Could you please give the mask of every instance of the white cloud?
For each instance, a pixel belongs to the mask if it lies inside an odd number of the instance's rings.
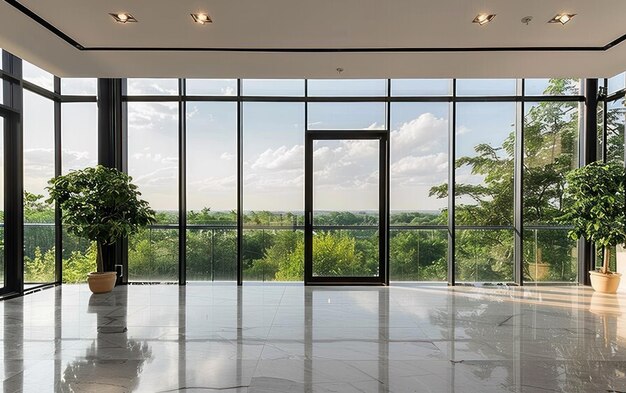
[[[155,154],[151,153],[149,147],[143,150],[146,153],[134,153],[131,157],[135,160],[141,163],[146,163],[144,162],[150,161],[153,163],[158,163],[166,165],[172,165],[178,163],[178,158],[174,156],[163,156],[162,154],[158,153]]]
[[[178,86],[169,88],[166,87],[167,83],[161,83],[157,80],[128,79],[128,85],[129,83],[128,90],[131,91],[136,91],[140,92],[145,95],[178,95]]]
[[[447,154],[443,153],[420,156],[406,156],[393,163],[390,168],[392,175],[415,176],[430,176],[435,174],[446,173],[448,168],[448,159]]]
[[[284,145],[276,149],[268,149],[259,155],[259,156],[251,166],[252,169],[261,169],[277,171],[298,169],[303,170],[304,164],[304,145],[295,145],[290,148]]]
[[[187,109],[187,111],[186,118],[189,119],[193,118],[195,116],[200,112],[198,107],[197,106],[193,106],[190,108],[192,108],[191,110]],[[210,117],[210,121],[213,121],[212,116],[211,114]],[[186,107],[189,108],[189,107],[190,106]]]
[[[129,104],[128,116],[130,129],[139,129],[176,130],[178,126],[178,118],[177,103],[134,102]]]
[[[220,89],[223,96],[232,96],[236,95],[236,93],[235,89],[231,86],[227,86]]]
[[[177,179],[178,169],[175,165],[170,167],[165,167],[159,168],[151,172],[133,176],[135,182],[142,187],[148,188],[165,189],[167,190],[177,186]]]
[[[54,174],[54,148],[33,148],[31,149],[25,149],[23,158],[24,166],[24,174],[25,178],[32,177],[42,177],[51,178]]]
[[[384,124],[380,124],[380,125],[376,122],[374,122],[364,129],[371,130],[383,130],[385,129],[385,125]]]
[[[304,174],[299,171],[286,171],[278,176],[272,175],[267,176],[267,175],[260,176],[257,174],[252,173],[244,176],[244,187],[247,192],[254,191],[264,193],[275,193],[282,190],[291,190],[298,189],[302,190],[304,183]]]
[[[217,191],[231,191],[236,189],[236,185],[237,177],[233,175],[232,176],[220,177],[212,177],[200,180],[192,181],[188,182],[188,190],[191,192],[198,191],[196,192]]]
[[[424,113],[417,118],[401,125],[398,129],[391,132],[391,142],[392,156],[396,156],[411,153],[425,152],[424,153],[442,152],[447,149],[448,121],[442,118],[438,118],[431,113]]]
[[[230,161],[234,159],[235,157],[235,155],[227,152],[225,152],[221,154],[220,159],[227,161]]]
[[[466,134],[472,131],[471,130],[469,127],[468,127],[464,125],[459,125],[456,130],[457,134],[461,135]]]
[[[91,157],[90,153],[86,151],[77,151],[66,149],[62,149],[62,155],[63,163],[62,161],[63,170],[72,169],[82,168],[90,166],[93,166],[97,164],[97,157]]]

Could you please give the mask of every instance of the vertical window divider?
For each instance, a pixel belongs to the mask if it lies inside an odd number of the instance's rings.
[[[127,97],[128,79],[120,79],[118,84],[119,90],[119,107],[120,115],[117,121],[120,132],[119,155],[119,169],[128,175],[128,101],[123,97]],[[119,250],[120,263],[122,264],[122,284],[128,284],[129,280],[129,240],[128,237],[121,239]]]
[[[55,284],[61,284],[63,275],[62,268],[63,237],[62,234],[62,213],[59,206],[55,203],[54,209],[55,211]],[[61,101],[58,99],[54,99],[54,134],[55,156],[55,177],[62,175],[62,146]],[[54,92],[59,95],[61,95],[61,81],[59,77],[55,76],[54,79]]]
[[[307,286],[313,276],[312,265],[307,262],[310,258],[312,261],[313,223],[313,205],[308,196],[312,191],[312,179],[310,182],[308,178],[312,178],[312,172],[313,142],[309,142],[309,127],[308,119],[309,97],[308,90],[309,80],[305,78],[304,93],[304,156],[304,176],[305,180],[304,185],[304,246],[305,246],[303,260],[304,269],[303,274],[304,274],[303,281]]]
[[[186,213],[187,209],[186,204],[186,99],[186,79],[178,79],[179,94],[178,98],[179,120],[178,128],[179,156],[179,210],[178,218],[179,228],[179,245],[178,249],[179,259],[179,285],[186,285],[186,242],[187,226]]]
[[[4,255],[5,261],[3,294],[12,294],[23,295],[24,291],[24,225],[23,202],[23,101],[22,60],[8,52],[2,51],[3,69],[18,81],[2,79],[2,86],[4,93],[4,106],[8,107],[13,111],[5,120],[4,131],[4,158],[5,162],[4,169],[4,193],[5,197],[4,208]]]
[[[521,287],[523,284],[523,167],[524,163],[523,161],[524,143],[523,139],[524,127],[524,102],[523,97],[525,93],[525,79],[517,79],[516,86],[516,95],[523,98],[516,101],[515,149],[514,158],[514,218],[514,263],[513,278],[515,283]]]
[[[579,120],[582,113],[582,121],[579,121],[579,168],[592,162],[597,160],[597,151],[596,147],[597,141],[597,105],[598,79],[583,79],[580,84],[584,83],[584,109],[579,111]],[[595,267],[595,245],[583,238],[578,240],[578,283],[584,285],[590,285],[590,280],[588,272]]]
[[[243,119],[242,114],[243,106],[241,96],[242,98],[242,80],[237,78],[237,268],[237,285],[241,286],[243,282],[242,272],[243,264],[243,168]]]
[[[383,281],[385,285],[390,285],[390,215],[391,217],[390,208],[390,148],[391,140],[390,136],[391,128],[391,79],[387,79],[386,120],[386,125],[387,141],[384,147],[385,151],[385,158],[386,162],[385,169],[385,181],[384,188],[386,205],[385,224],[384,222],[385,230],[383,235],[384,243],[384,259],[383,263],[385,268]]]
[[[447,280],[449,286],[455,286],[456,282],[455,277],[455,252],[456,248],[455,241],[455,172],[456,150],[456,91],[457,79],[452,79],[452,100],[449,109],[450,113],[448,131],[449,131],[448,152],[448,237]]]
[[[602,161],[606,162],[606,159],[608,155],[608,132],[609,134],[608,125],[608,112],[609,108],[607,100],[607,95],[605,94],[602,98],[602,102],[598,105],[602,105],[602,118],[603,116],[602,123]],[[606,79],[602,79],[603,85],[606,91],[608,90],[609,80],[605,78]]]

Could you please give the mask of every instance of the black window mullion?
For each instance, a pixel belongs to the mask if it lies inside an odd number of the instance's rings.
[[[455,241],[456,237],[455,218],[455,170],[456,146],[456,79],[452,79],[452,89],[453,99],[450,104],[449,112],[448,163],[448,249],[447,280],[449,286],[454,286],[456,283],[455,275],[456,269],[455,253],[456,247]]]
[[[178,230],[179,240],[178,250],[179,260],[179,285],[186,285],[186,242],[187,226],[186,187],[186,103],[183,98],[186,94],[186,83],[185,79],[179,79],[179,100],[178,104],[179,114],[178,124],[179,172],[178,186],[179,192],[178,198],[179,212]]]
[[[514,163],[514,269],[513,274],[514,282],[519,285],[523,285],[523,236],[524,232],[523,223],[523,161],[524,142],[523,140],[524,120],[524,102],[519,100],[516,104],[515,142]],[[517,93],[523,96],[525,89],[525,80],[517,79]]]
[[[54,99],[54,134],[55,156],[55,176],[60,176],[62,173],[62,105],[60,99]],[[55,203],[55,281],[57,284],[61,284],[63,275],[62,268],[63,239],[62,218],[60,207]],[[54,86],[55,94],[61,95],[61,78],[54,76]]]

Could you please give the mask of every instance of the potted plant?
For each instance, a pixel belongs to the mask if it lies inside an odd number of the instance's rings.
[[[566,206],[564,210],[565,214],[560,218],[561,222],[573,225],[573,229],[569,231],[569,236],[574,239],[583,237],[587,240],[593,242],[598,247],[604,247],[604,255],[602,269],[589,271],[592,285],[595,291],[606,293],[615,293],[619,285],[621,274],[610,271],[609,264],[612,248],[626,242],[625,182],[626,173],[622,163],[614,162],[605,163],[601,162],[595,162],[572,171],[566,176],[567,184],[565,191]]]
[[[102,246],[112,244],[137,232],[141,227],[155,222],[155,214],[146,201],[139,198],[141,194],[128,175],[115,169],[99,165],[81,170],[73,171],[68,174],[56,177],[50,180],[48,190],[50,194],[49,202],[55,201],[62,211],[62,222],[68,232],[97,243],[97,271],[88,274],[89,288],[95,293],[109,293],[115,285],[116,275],[114,271],[105,272],[102,253]]]

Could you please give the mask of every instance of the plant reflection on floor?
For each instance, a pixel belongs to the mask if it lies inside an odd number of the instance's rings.
[[[152,358],[152,351],[147,342],[128,339],[126,323],[126,303],[127,291],[115,291],[107,295],[92,294],[89,300],[88,313],[95,313],[97,318],[97,337],[86,350],[84,358],[72,362],[68,364],[63,374],[63,378],[60,388],[61,392],[90,391],[132,391],[136,388],[139,381],[138,377],[145,362],[150,362]],[[111,306],[116,307],[116,312],[111,313]]]
[[[505,380],[506,388],[535,389],[545,386],[558,386],[559,391],[622,391],[626,369],[623,349],[626,344],[626,319],[621,313],[620,296],[609,296],[591,292],[588,288],[570,287],[517,288],[503,286],[498,288],[489,287],[479,291],[474,287],[458,287],[448,296],[448,307],[429,311],[430,322],[438,328],[441,339],[437,344],[446,347],[448,358],[454,363],[453,372],[458,378],[469,373],[488,384],[494,381]],[[598,347],[598,337],[603,337],[603,346]]]

